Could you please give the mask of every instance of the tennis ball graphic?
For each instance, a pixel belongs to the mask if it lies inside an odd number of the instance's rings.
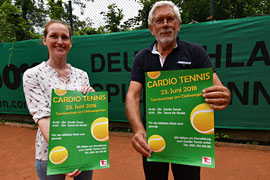
[[[67,92],[67,90],[56,89],[54,90],[57,95],[62,96],[66,94]]]
[[[155,71],[151,72],[147,72],[148,77],[152,79],[156,79],[160,76],[161,72],[159,71]]]
[[[159,135],[153,135],[148,138],[148,143],[151,149],[155,152],[161,152],[165,149],[166,145],[166,143],[164,139],[164,138]]]
[[[91,133],[94,138],[98,141],[103,142],[107,141],[109,139],[108,132],[108,118],[102,117],[100,117],[93,121],[92,125],[91,126]]]
[[[204,134],[210,134],[214,133],[214,112],[210,105],[207,103],[203,103],[198,105],[194,108],[193,109],[190,115],[190,120],[193,127],[197,132]]]
[[[68,157],[68,152],[66,148],[62,146],[58,146],[54,147],[50,152],[49,155],[49,159],[53,164],[57,164],[58,165],[64,163]]]

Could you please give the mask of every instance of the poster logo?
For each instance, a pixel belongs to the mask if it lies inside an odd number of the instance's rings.
[[[211,157],[202,157],[202,164],[211,165]]]
[[[107,166],[107,160],[100,160],[100,166]]]
[[[152,79],[156,79],[160,76],[161,72],[159,71],[154,71],[150,72],[147,72],[148,77]]]

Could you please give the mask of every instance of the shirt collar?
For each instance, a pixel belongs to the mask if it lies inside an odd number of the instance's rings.
[[[154,54],[160,55],[159,56],[159,58],[160,62],[162,68],[165,62],[165,60],[161,54],[157,51],[157,46],[156,48],[157,43],[155,42],[152,49],[151,53]],[[178,47],[178,43],[176,41],[176,47],[175,45],[174,49]]]
[[[151,53],[154,54],[160,54],[157,50],[157,46],[156,48],[157,44],[157,42],[155,42],[152,49]],[[174,49],[178,47],[178,42],[176,42],[176,47],[175,45]]]

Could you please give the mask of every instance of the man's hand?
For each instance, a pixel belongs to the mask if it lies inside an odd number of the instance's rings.
[[[147,143],[146,142],[146,134],[145,130],[138,130],[134,135],[132,139],[132,145],[136,151],[140,153],[144,156],[147,157],[151,157],[152,150],[151,149]]]
[[[132,139],[132,145],[136,151],[146,157],[151,157],[152,150],[150,148],[146,141],[146,133],[140,117],[141,114],[140,109],[140,100],[141,96],[142,84],[138,82],[134,81],[131,81],[130,84],[128,92],[126,98],[126,103],[125,108],[127,117],[132,127],[134,134],[133,138]]]
[[[218,110],[222,110],[226,108],[230,102],[231,98],[231,94],[229,90],[225,87],[221,85],[214,85],[214,86],[207,88],[203,90],[203,97],[205,98],[205,102],[209,103],[212,108]]]

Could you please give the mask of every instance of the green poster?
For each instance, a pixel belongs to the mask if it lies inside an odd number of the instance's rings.
[[[172,163],[215,168],[214,135],[214,113],[209,104],[205,103],[204,99],[202,96],[202,90],[213,85],[213,72],[212,68],[202,68],[204,69],[181,70],[163,71],[147,72],[145,78],[146,76],[146,120],[147,140],[149,145],[153,151],[152,156],[148,161],[163,162],[170,162]]]
[[[83,171],[95,169],[108,168],[109,166],[109,146],[108,139],[109,141],[108,126],[108,103],[107,92],[88,92],[85,96],[79,91],[62,90],[54,89],[52,91],[51,108],[50,131],[48,157],[47,174],[50,175],[72,172],[77,169]]]

